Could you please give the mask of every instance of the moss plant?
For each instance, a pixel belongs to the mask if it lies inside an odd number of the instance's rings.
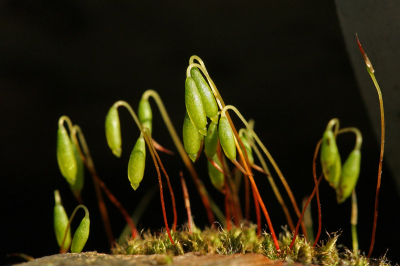
[[[81,130],[65,116],[60,118],[59,124],[57,156],[61,172],[70,185],[78,201],[83,185],[74,185],[83,175],[78,163],[83,162],[91,173],[96,186],[96,193],[101,188],[122,213],[130,227],[121,235],[119,244],[115,244],[112,250],[114,254],[144,255],[165,254],[168,262],[174,256],[188,253],[229,255],[251,253],[262,254],[271,259],[277,259],[289,262],[300,262],[306,265],[314,264],[323,265],[373,265],[374,261],[368,259],[373,247],[377,213],[375,213],[374,226],[370,250],[368,258],[358,250],[357,227],[357,201],[355,189],[360,169],[362,135],[356,128],[339,129],[339,119],[335,118],[331,120],[316,147],[313,160],[313,176],[315,185],[310,196],[303,201],[303,211],[299,208],[290,187],[277,163],[254,130],[254,122],[245,120],[238,108],[226,104],[208,72],[203,61],[197,56],[192,56],[189,60],[185,81],[182,85],[185,89],[185,116],[182,129],[183,142],[179,137],[158,94],[152,90],[145,91],[140,101],[137,115],[126,101],[117,101],[111,107],[106,117],[105,128],[107,142],[113,154],[120,158],[122,151],[122,143],[118,107],[125,107],[130,113],[139,130],[139,138],[133,148],[129,162],[127,177],[133,190],[138,190],[140,182],[147,182],[145,162],[146,150],[148,150],[157,171],[160,194],[161,210],[163,214],[165,228],[158,234],[149,230],[138,233],[132,221],[138,217],[130,218],[126,211],[97,176],[91,157]],[[149,97],[154,99],[179,154],[190,174],[203,204],[211,227],[201,230],[196,226],[191,214],[190,199],[182,171],[180,175],[188,224],[177,230],[178,219],[174,193],[167,170],[168,166],[164,167],[157,151],[173,154],[154,141],[152,134],[158,128],[152,128],[153,117]],[[347,198],[351,198],[351,232],[353,239],[353,246],[351,250],[337,244],[340,234],[349,232],[337,232],[329,234],[325,241],[319,241],[322,230],[322,219],[318,186],[324,177],[335,191],[338,203],[344,202]],[[262,195],[253,176],[253,169],[263,173],[269,182],[288,222],[288,227],[283,227],[280,233],[275,231]],[[208,160],[207,165],[210,180],[214,187],[224,195],[224,202],[217,204],[210,196],[202,181],[197,174],[194,166],[203,151]],[[357,136],[355,147],[343,163],[336,142],[337,135],[350,132]],[[171,197],[172,209],[174,220],[171,228],[167,218],[167,210],[163,191],[161,171],[166,179]],[[318,210],[318,230],[314,240],[309,204],[316,195]],[[60,236],[64,231],[68,246],[71,241],[67,225],[57,221],[62,227],[56,233],[59,244],[65,251],[64,243],[60,243]],[[274,180],[274,174],[279,178],[290,200],[291,207],[286,204]],[[245,186],[245,217],[243,217],[238,191],[243,178]],[[258,224],[250,223],[250,194],[252,194]],[[359,44],[368,69],[381,97],[372,66]],[[80,252],[86,240],[82,237],[76,244],[72,239],[72,252]],[[231,114],[237,115],[244,125],[238,132],[231,118]],[[111,228],[107,228],[107,211],[102,211],[108,237],[112,237]],[[317,178],[317,159],[320,153],[321,175]],[[379,265],[390,265],[385,256],[378,260]],[[79,227],[77,231],[88,232],[88,222]],[[262,213],[266,219],[267,229],[262,233]],[[296,227],[291,216],[291,210],[298,219]],[[100,191],[98,195],[99,206],[103,205]],[[267,160],[275,172],[273,174],[267,166]],[[66,121],[70,132],[69,137],[64,125]],[[378,179],[377,200],[379,195],[380,173]],[[130,229],[132,237],[125,237]],[[219,205],[224,205],[224,212],[220,210]],[[380,170],[383,153],[383,144],[381,153]],[[56,199],[57,208],[62,202]],[[382,121],[383,119],[383,106],[381,101]],[[257,158],[261,166],[256,165]],[[298,234],[301,227],[302,234]]]
[[[326,241],[322,241],[318,246],[314,247],[302,236],[298,237],[293,248],[289,248],[293,235],[285,227],[279,235],[279,242],[281,251],[277,252],[272,238],[270,234],[264,232],[261,237],[256,236],[257,226],[253,224],[246,225],[242,224],[238,227],[233,227],[229,231],[221,227],[217,228],[207,228],[204,230],[195,229],[191,234],[186,226],[182,227],[179,231],[172,232],[172,236],[174,240],[174,245],[169,240],[168,235],[165,230],[158,234],[153,234],[149,231],[145,231],[141,233],[142,238],[129,239],[124,245],[116,245],[112,250],[112,254],[118,254],[135,255],[139,254],[150,255],[154,254],[177,255],[182,255],[190,252],[194,252],[198,254],[216,254],[227,255],[253,253],[261,254],[273,260],[278,259],[290,262],[300,262],[306,265],[314,264],[323,265],[351,265],[355,266],[374,265],[363,255],[357,256],[348,249],[344,247],[339,249],[337,243],[340,236],[340,232],[333,233],[328,236]],[[384,257],[378,260],[379,265],[390,265],[389,261]]]

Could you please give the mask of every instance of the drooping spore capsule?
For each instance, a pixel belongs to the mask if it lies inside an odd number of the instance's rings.
[[[77,164],[73,148],[73,145],[64,126],[60,125],[58,129],[57,140],[57,158],[59,167],[62,174],[69,184],[74,185],[76,180],[77,168]]]
[[[88,211],[85,216],[82,220],[76,231],[75,231],[71,246],[71,252],[74,253],[78,253],[82,251],[87,241],[89,236],[90,226],[90,221],[88,213]]]
[[[359,176],[361,160],[361,152],[358,150],[353,150],[349,155],[342,167],[341,176],[338,188],[336,190],[338,204],[344,202],[351,194],[357,183]]]
[[[208,171],[210,179],[212,183],[215,188],[222,192],[224,187],[224,174],[222,173],[217,169],[208,161]],[[213,158],[213,160],[216,164],[222,168],[222,165],[216,153]]]
[[[109,109],[109,111],[106,117],[105,127],[106,133],[107,142],[114,155],[115,155],[120,158],[122,151],[121,146],[122,144],[120,126],[120,122],[117,107],[113,106]]]
[[[58,245],[61,247],[66,231],[68,225],[69,219],[63,206],[61,202],[61,200],[60,195],[58,190],[55,190],[54,193],[55,198],[54,215],[53,219],[55,233]],[[69,247],[71,243],[71,233],[69,228],[62,249],[66,251]]]
[[[130,158],[128,166],[128,177],[130,181],[132,187],[135,191],[137,189],[139,185],[143,178],[145,169],[146,150],[144,137],[141,135],[137,141],[134,147],[130,156]]]
[[[207,130],[206,126],[207,124],[207,119],[206,115],[200,94],[192,77],[187,77],[185,83],[185,101],[187,112],[192,122],[199,132],[205,136],[207,135]]]
[[[332,187],[336,189],[339,183],[341,172],[341,161],[334,134],[331,130],[326,130],[323,135],[321,147],[321,162],[323,173],[326,179]]]
[[[213,122],[217,123],[218,121],[218,106],[214,95],[205,79],[203,77],[199,69],[195,67],[193,67],[190,72],[192,77],[201,96],[202,102],[205,110],[206,116],[210,118]]]
[[[218,128],[217,123],[216,123],[212,121],[209,126],[208,128],[207,135],[205,138],[204,144],[205,150],[204,148],[205,153],[208,158],[213,158],[216,152],[218,143]]]
[[[184,119],[183,128],[183,141],[185,150],[192,161],[195,162],[197,156],[200,149],[202,139],[201,135],[191,121],[187,113],[186,114]]]
[[[236,148],[234,136],[232,129],[226,116],[221,116],[219,123],[218,134],[219,132],[219,139],[222,147],[227,157],[232,160],[236,160]]]
[[[138,112],[138,116],[139,120],[143,127],[147,127],[150,131],[151,134],[152,132],[152,118],[153,120],[152,114],[152,110],[150,104],[148,100],[142,98],[139,103]]]
[[[81,192],[83,188],[84,184],[84,165],[81,157],[79,153],[78,149],[75,144],[73,144],[73,148],[77,164],[77,170],[76,179],[74,185],[70,185],[70,187],[73,193],[76,198],[80,198]]]
[[[245,148],[248,158],[250,165],[250,166],[254,164],[254,158],[252,153],[252,149],[245,136],[241,136],[240,138]],[[243,153],[244,155],[244,152]]]

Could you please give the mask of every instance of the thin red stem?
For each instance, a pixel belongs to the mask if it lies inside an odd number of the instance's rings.
[[[225,178],[225,197],[225,214],[226,218],[227,228],[228,231],[231,230],[231,225],[230,212],[229,195],[229,187],[227,182]]]
[[[189,234],[192,234],[192,229],[193,228],[192,221],[192,217],[191,212],[190,201],[188,192],[187,188],[183,175],[182,171],[180,171],[180,176],[183,193],[184,197],[185,207],[187,211],[188,221]]]
[[[94,184],[99,208],[102,218],[106,233],[107,237],[110,246],[111,248],[114,242],[114,238],[111,227],[107,209],[103,198],[98,180],[93,176],[97,175],[94,173],[88,168],[91,173],[92,179]]]
[[[173,230],[176,231],[177,223],[177,218],[176,203],[174,194],[170,181],[169,177],[159,157],[158,153],[157,153],[154,148],[154,152],[157,159],[164,174],[166,178],[170,193],[171,197],[173,210],[174,218]]]
[[[155,165],[156,171],[157,169],[157,174],[159,183],[160,191],[160,197],[162,208],[163,216],[166,229],[168,236],[172,244],[174,244],[174,242],[172,238],[168,224],[165,207],[164,199],[162,182],[161,177],[161,175],[158,163],[155,155],[156,151],[154,150],[153,149],[152,143],[147,134],[144,134],[145,138],[146,141],[149,147],[151,156]]]
[[[313,247],[315,247],[319,239],[321,233],[322,225],[322,216],[320,200],[319,193],[317,177],[316,172],[316,161],[320,145],[321,145],[322,141],[322,138],[317,144],[314,155],[313,162],[313,174],[316,191],[317,202],[318,210],[318,231],[314,242]],[[304,208],[303,213],[305,209],[306,208]]]
[[[250,221],[250,192],[249,181],[245,176],[244,181],[245,179],[245,210],[246,220],[249,221]],[[254,198],[256,198],[255,196]]]
[[[132,220],[130,216],[126,210],[122,205],[115,197],[107,187],[103,181],[96,175],[94,175],[94,179],[95,177],[99,183],[100,186],[103,190],[109,199],[119,210],[123,216],[125,220],[129,226],[131,230],[132,236],[132,238],[135,238],[138,234],[138,233],[137,229]]]
[[[318,181],[317,186],[315,186],[313,191],[303,208],[303,210],[300,217],[298,222],[296,226],[295,232],[291,243],[290,245],[290,249],[292,249],[294,245],[296,238],[298,234],[298,231],[300,226],[300,222],[303,218],[305,212],[308,206],[315,194],[318,188],[318,186],[322,179],[323,175],[321,175]]]

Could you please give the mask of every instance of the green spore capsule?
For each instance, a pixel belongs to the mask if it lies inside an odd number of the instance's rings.
[[[219,127],[218,131],[219,135],[219,139],[222,147],[227,157],[232,160],[236,160],[236,148],[235,144],[234,135],[228,120],[226,116],[222,116],[220,119],[219,123]]]
[[[141,135],[137,141],[134,147],[130,156],[130,158],[128,166],[128,177],[131,183],[132,188],[135,190],[137,189],[144,176],[145,164],[146,155],[145,142],[143,135]]]
[[[142,98],[139,103],[138,112],[138,116],[139,120],[143,127],[147,127],[149,130],[151,134],[152,132],[152,118],[153,120],[152,114],[152,110],[150,104],[148,100]]]
[[[121,146],[122,144],[120,126],[120,121],[118,113],[117,107],[113,106],[109,109],[109,111],[106,117],[105,127],[106,133],[107,142],[114,155],[115,155],[120,158],[122,151]]]
[[[214,187],[221,192],[223,191],[224,185],[224,174],[222,173],[217,169],[208,161],[208,171],[210,179]],[[222,165],[217,155],[215,154],[213,158],[213,160],[222,170]]]
[[[341,161],[336,142],[333,132],[330,130],[326,130],[323,135],[321,147],[321,156],[320,154],[322,168],[325,178],[333,188],[337,188],[339,183],[341,172]]]
[[[187,77],[185,83],[185,100],[187,112],[192,122],[197,129],[200,133],[206,136],[207,135],[207,131],[206,127],[207,123],[207,119],[205,111],[200,94],[196,86],[195,82],[192,77]]]
[[[66,231],[68,225],[69,219],[63,206],[62,205],[60,195],[58,190],[55,190],[54,193],[55,200],[54,213],[54,219],[53,221],[55,233],[58,245],[61,247]],[[71,243],[71,233],[69,228],[62,249],[67,250],[69,247]]]
[[[86,208],[85,209],[86,214],[85,216],[82,220],[76,231],[75,231],[71,246],[71,252],[74,253],[78,253],[82,251],[88,239],[89,235],[90,227],[90,223],[89,214]]]
[[[76,159],[73,148],[73,145],[64,126],[60,125],[58,129],[57,144],[57,158],[59,167],[62,174],[67,181],[70,185],[74,185],[76,180],[77,170],[77,164]]]
[[[76,198],[80,198],[82,189],[83,189],[84,183],[84,165],[81,157],[79,153],[78,149],[74,143],[73,145],[73,149],[75,156],[77,164],[77,170],[76,179],[74,185],[70,185],[70,187],[73,193]]]
[[[244,146],[247,153],[248,158],[250,165],[250,166],[254,164],[254,158],[252,153],[252,149],[245,136],[241,136],[240,138]],[[243,154],[244,154],[243,148],[242,150]]]
[[[349,155],[342,167],[340,182],[338,187],[336,190],[338,204],[344,202],[351,194],[357,183],[359,175],[360,170],[361,158],[361,154],[360,150],[353,150]]]
[[[209,125],[207,135],[205,138],[204,144],[205,148],[205,153],[208,158],[213,158],[216,152],[218,143],[218,131],[217,122],[216,124],[213,120]]]
[[[218,106],[215,98],[213,93],[205,79],[203,77],[199,69],[195,67],[193,67],[190,72],[191,76],[192,77],[201,96],[202,101],[206,115],[206,116],[210,118],[213,122],[218,123]]]
[[[186,114],[184,119],[183,128],[183,141],[185,150],[192,161],[195,162],[196,159],[198,155],[198,152],[200,149],[202,138],[202,136],[198,131],[191,121],[187,113]]]

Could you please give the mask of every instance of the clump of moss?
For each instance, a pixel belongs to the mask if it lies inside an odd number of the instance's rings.
[[[238,227],[234,227],[229,231],[222,228],[215,229],[211,228],[207,228],[203,230],[196,228],[190,233],[187,227],[183,227],[180,231],[170,231],[175,244],[171,243],[165,230],[158,234],[153,234],[149,231],[142,231],[141,238],[128,239],[124,245],[116,245],[113,250],[113,254],[121,254],[134,255],[141,254],[145,255],[160,254],[164,254],[168,257],[171,256],[182,255],[189,252],[194,252],[200,254],[216,254],[227,255],[251,253],[259,253],[273,260],[278,259],[290,262],[300,262],[306,265],[314,264],[323,265],[366,266],[370,265],[389,266],[390,263],[385,256],[377,260],[370,260],[359,254],[355,254],[345,248],[340,253],[337,245],[337,241],[340,235],[340,232],[330,234],[327,240],[314,248],[301,234],[297,237],[292,249],[290,247],[293,235],[287,228],[283,228],[283,232],[279,234],[279,239],[280,251],[277,251],[273,242],[271,235],[265,232],[258,238],[255,225],[251,224],[247,225],[243,224]]]

